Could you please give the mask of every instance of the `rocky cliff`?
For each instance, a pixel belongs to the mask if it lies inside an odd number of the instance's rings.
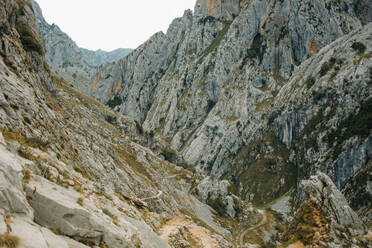
[[[195,15],[196,16],[205,17],[209,16],[217,18],[221,18],[230,20],[232,19],[239,14],[241,8],[244,4],[245,0],[197,0],[194,11]]]
[[[33,1],[33,7],[36,19],[44,39],[44,42],[46,54],[45,55],[48,63],[53,73],[66,80],[79,90],[82,92],[87,93],[89,86],[89,82],[95,73],[96,67],[102,64],[120,60],[132,51],[132,49],[117,49],[111,52],[107,52],[100,50],[96,51],[92,51],[78,47],[74,41],[55,24],[50,25],[45,20],[42,14],[42,12],[37,2]]]
[[[234,185],[234,193],[257,204],[264,204],[282,195],[292,188],[296,188],[300,180],[319,170],[327,173],[341,190],[371,159],[371,139],[370,105],[371,85],[371,23],[371,12],[365,1],[346,0],[342,1],[298,1],[294,0],[274,1],[197,1],[194,14],[187,10],[182,17],[174,20],[166,33],[157,33],[127,57],[116,63],[101,65],[91,83],[90,95],[120,112],[130,116],[142,124],[145,130],[170,144],[169,150],[182,157],[186,163],[206,173],[228,181]],[[301,201],[300,192],[297,191],[296,201]],[[356,198],[348,198],[353,203]]]

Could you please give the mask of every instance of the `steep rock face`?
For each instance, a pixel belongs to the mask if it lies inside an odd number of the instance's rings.
[[[50,25],[45,20],[42,14],[42,12],[37,2],[33,1],[33,7],[37,21],[44,39],[46,58],[51,69],[55,74],[73,84],[76,88],[82,92],[87,93],[89,86],[89,81],[95,73],[96,67],[104,63],[112,62],[120,60],[132,51],[131,49],[118,49],[111,52],[107,52],[100,50],[96,51],[92,51],[78,47],[74,41],[55,24]]]
[[[241,8],[245,1],[243,0],[197,0],[194,11],[196,17],[197,16],[205,17],[208,16],[212,16],[218,18],[222,18],[231,19],[235,16],[239,14]]]
[[[112,248],[121,247],[140,247],[159,248],[170,247],[167,234],[161,237],[157,232],[166,221],[177,216],[184,217],[217,247],[228,247],[231,242],[231,233],[215,221],[213,210],[189,193],[192,186],[203,177],[180,168],[161,159],[151,150],[139,144],[148,144],[147,139],[139,125],[133,119],[114,112],[107,107],[83,95],[61,79],[51,74],[44,56],[43,39],[34,16],[31,0],[5,0],[0,2],[0,171],[0,246],[5,242],[11,242],[21,248],[60,247],[79,248],[100,246]],[[186,241],[202,247],[200,238],[188,236]]]
[[[360,1],[257,1],[240,1],[238,15],[233,19],[220,18],[219,14],[207,13],[209,6],[236,6],[237,1],[197,1],[203,11],[187,12],[171,24],[167,34],[157,34],[134,52],[144,56],[130,56],[119,62],[101,66],[91,85],[94,97],[121,112],[129,115],[141,123],[146,131],[169,142],[172,149],[178,151],[187,163],[205,172],[233,182],[236,186],[236,193],[244,198],[261,204],[280,196],[297,183],[293,178],[305,178],[318,168],[328,173],[339,188],[368,162],[370,155],[370,136],[353,132],[346,137],[341,136],[336,143],[333,134],[338,134],[346,122],[353,119],[351,114],[367,108],[369,99],[370,85],[370,39],[370,25],[361,31],[362,24],[371,17],[370,12],[361,12],[355,7]],[[327,123],[328,131],[324,130],[323,136],[329,136],[329,143],[315,137],[318,118]],[[361,53],[351,47],[358,41],[366,47]],[[355,30],[360,30],[352,36],[344,36]],[[369,120],[364,120],[362,125],[367,125]],[[339,36],[343,39],[333,43]],[[339,103],[336,108],[332,101]]]

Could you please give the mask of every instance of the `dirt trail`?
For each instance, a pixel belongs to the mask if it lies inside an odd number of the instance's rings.
[[[176,216],[163,225],[159,232],[158,231],[159,237],[168,242],[170,237],[173,233],[177,232],[177,230],[183,227],[187,227],[186,228],[190,234],[192,239],[198,243],[198,247],[209,248],[216,248],[218,247],[216,241],[211,237],[206,229],[195,224],[190,220],[189,220],[184,216]]]
[[[253,230],[258,228],[263,225],[267,222],[267,218],[266,214],[264,210],[258,210],[259,214],[261,214],[262,218],[262,220],[257,224],[244,230],[239,236],[239,248],[243,248],[247,246],[245,246],[244,238],[248,232],[252,231]]]
[[[163,193],[163,192],[159,190],[157,195],[154,196],[141,199],[140,200],[142,201],[154,199],[159,198]]]

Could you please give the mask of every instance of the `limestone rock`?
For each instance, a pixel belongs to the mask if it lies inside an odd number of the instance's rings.
[[[0,145],[0,209],[4,211],[5,214],[16,213],[23,214],[32,217],[33,211],[28,204],[22,186],[22,170],[21,163],[15,159],[14,155],[5,149],[4,145]]]
[[[366,233],[366,229],[356,213],[351,209],[347,202],[345,198],[332,181],[328,176],[323,173],[319,172],[316,176],[313,176],[308,180],[301,181],[307,198],[318,206],[327,218],[331,223],[335,229],[343,229],[347,228],[352,235],[355,236],[362,235]]]
[[[205,17],[210,16],[218,18],[222,18],[231,19],[235,16],[238,15],[241,8],[245,1],[246,0],[226,0],[228,1],[215,0],[209,1],[211,0],[197,0],[194,12],[196,16],[200,16]]]
[[[91,214],[77,203],[77,199],[80,197],[78,193],[66,190],[59,186],[51,184],[46,180],[42,178],[37,177],[26,185],[26,191],[32,207],[35,211],[35,221],[41,225],[58,230],[63,234],[78,240],[88,240],[98,245],[102,242],[104,242],[110,247],[130,246],[125,237],[120,233],[119,229],[112,224],[104,221],[96,216]]]

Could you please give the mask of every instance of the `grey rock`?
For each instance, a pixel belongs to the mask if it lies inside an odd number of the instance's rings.
[[[349,232],[352,237],[362,235],[366,233],[366,229],[356,213],[351,209],[347,202],[345,198],[332,181],[328,176],[323,173],[319,172],[316,176],[312,176],[309,180],[302,181],[306,197],[318,206],[325,215],[331,222],[331,228],[345,230],[345,228],[348,228]]]
[[[4,146],[0,144],[0,209],[4,211],[5,214],[16,213],[25,215],[31,217],[33,216],[33,211],[30,207],[27,202],[26,197],[23,191],[21,180],[22,180],[22,171],[23,169],[20,162],[15,158],[13,154],[6,150]]]

